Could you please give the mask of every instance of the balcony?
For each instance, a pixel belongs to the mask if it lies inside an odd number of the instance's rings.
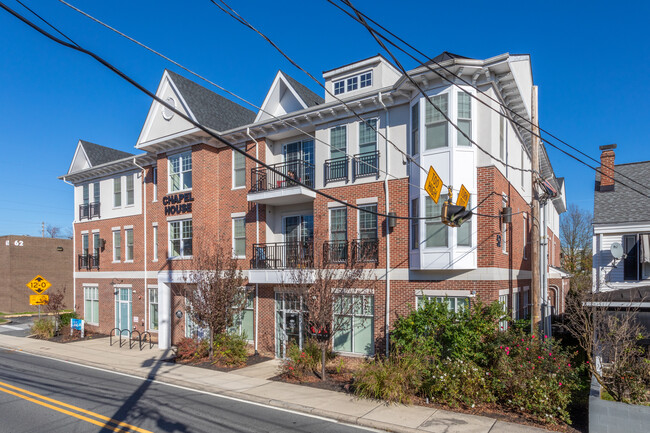
[[[95,269],[99,269],[99,255],[78,255],[78,269],[80,270],[84,269],[88,270]]]
[[[253,244],[253,252],[251,262],[251,269],[268,269],[277,270],[290,269],[313,268],[314,264],[314,246],[313,241],[308,241],[275,243]]]
[[[352,259],[353,263],[378,263],[379,253],[379,239],[375,238],[371,238],[367,239],[358,239],[352,241],[351,246]]]
[[[285,205],[309,202],[313,201],[315,197],[315,192],[298,184],[296,181],[300,182],[310,187],[314,187],[314,165],[303,161],[296,160],[279,164],[272,165],[272,167],[284,176],[277,173],[264,167],[253,168],[251,171],[251,188],[247,197],[249,201],[271,205]]]
[[[323,256],[325,264],[348,264],[348,241],[325,241],[323,244]]]
[[[330,182],[342,180],[345,180],[346,184],[349,180],[348,171],[348,165],[349,159],[346,155],[346,157],[335,158],[331,159],[325,161],[324,166],[324,185],[326,185]]]
[[[100,218],[100,202],[94,202],[94,203],[82,204],[79,207],[79,220],[87,219],[91,219],[95,217]]]
[[[379,177],[379,151],[375,151],[354,155],[353,160],[353,179],[374,176]]]

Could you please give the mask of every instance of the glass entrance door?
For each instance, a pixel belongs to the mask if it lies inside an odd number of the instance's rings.
[[[276,293],[276,356],[281,359],[286,357],[289,346],[293,344],[302,349],[306,336],[306,327],[307,313],[304,309],[301,296],[284,293]]]
[[[120,288],[116,294],[115,309],[116,318],[115,327],[120,329],[123,335],[127,335],[132,329],[132,292],[130,288]]]

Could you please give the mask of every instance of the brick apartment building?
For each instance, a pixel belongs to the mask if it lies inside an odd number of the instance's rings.
[[[189,269],[193,240],[210,240],[230,249],[241,265],[251,294],[240,325],[257,349],[283,357],[288,340],[302,345],[307,324],[303,301],[281,289],[294,269],[314,267],[313,257],[322,251],[326,260],[363,262],[372,288],[350,294],[362,300],[362,307],[350,313],[351,330],[335,339],[335,350],[369,356],[381,350],[391,323],[423,298],[447,298],[451,309],[465,308],[476,296],[486,301],[502,300],[515,319],[526,316],[530,302],[530,212],[531,176],[518,168],[530,169],[530,134],[515,121],[498,115],[499,105],[478,93],[473,86],[453,86],[422,66],[409,73],[450,117],[486,151],[479,150],[455,130],[385,58],[379,55],[323,72],[327,94],[324,99],[279,70],[257,114],[171,71],[164,72],[156,95],[202,125],[287,176],[281,176],[254,163],[154,101],[149,110],[133,155],[80,140],[65,180],[74,184],[75,225],[74,236],[76,310],[103,333],[115,327],[155,332],[163,349],[196,330],[184,312],[185,277]],[[530,119],[532,76],[529,56],[505,54],[481,61],[445,53],[434,59],[525,118]],[[559,214],[565,210],[563,181],[556,178],[546,152],[541,149],[541,173],[554,195],[545,202],[543,212],[548,242],[546,272],[553,305],[562,308],[565,283],[559,270]],[[419,167],[433,166],[456,196],[462,183],[469,190],[476,215],[458,229],[440,223],[441,200],[436,206],[423,189],[426,174]],[[295,183],[293,179],[361,208],[354,210]],[[414,220],[385,218],[362,210],[400,216],[431,217]],[[503,223],[499,216],[505,206],[512,209],[512,223]],[[492,111],[464,93],[473,93],[498,111]]]
[[[29,305],[29,296],[37,294],[25,285],[39,274],[53,285],[43,294],[50,294],[56,290],[66,289],[64,301],[67,308],[73,308],[73,241],[69,239],[8,235],[0,237],[0,312],[14,313],[38,310],[38,307]]]

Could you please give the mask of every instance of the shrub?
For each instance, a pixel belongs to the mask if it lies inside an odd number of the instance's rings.
[[[180,340],[177,345],[177,358],[184,360],[198,359],[205,358],[208,354],[208,342],[205,340],[196,340],[192,338],[187,338],[187,337]]]
[[[395,354],[388,358],[380,358],[365,364],[355,376],[354,381],[354,391],[356,395],[367,398],[382,399],[388,402],[403,403],[409,403],[420,388],[424,371],[424,364],[417,355],[409,354]]]
[[[303,349],[300,349],[298,345],[290,343],[287,349],[287,357],[282,363],[280,368],[282,374],[284,374],[295,377],[300,379],[317,368],[321,360],[321,348],[314,342],[309,340],[305,342]]]
[[[454,406],[461,405],[469,407],[495,401],[495,398],[491,391],[491,373],[487,370],[470,361],[447,359],[441,362],[432,362],[424,377],[421,389],[421,394],[434,400]]]
[[[498,324],[503,314],[501,304],[496,302],[486,306],[479,302],[459,312],[449,311],[446,303],[434,300],[425,300],[418,310],[413,310],[409,315],[398,319],[391,337],[395,349],[402,353],[416,353],[427,359],[461,359],[475,362],[480,365],[485,365],[486,361],[485,354],[487,345],[496,338],[498,331]]]
[[[229,366],[239,366],[246,363],[248,354],[247,351],[247,342],[244,336],[237,334],[222,333],[215,336],[214,345],[214,355],[215,359],[214,363],[220,363]]]
[[[515,330],[504,333],[498,346],[494,347],[493,372],[493,391],[501,404],[514,410],[526,412],[543,421],[555,423],[559,420],[570,423],[569,414],[567,408],[571,402],[572,392],[579,384],[579,374],[574,364],[572,367],[573,355],[566,349],[562,348],[557,341],[549,338],[537,338],[525,334],[520,331]]]
[[[71,321],[71,319],[78,319],[78,316],[76,312],[71,312],[69,313],[64,313],[59,316],[61,326],[66,326],[70,325]]]
[[[56,326],[55,321],[48,318],[41,319],[35,319],[30,331],[38,338],[41,339],[49,339],[54,337],[56,330]]]

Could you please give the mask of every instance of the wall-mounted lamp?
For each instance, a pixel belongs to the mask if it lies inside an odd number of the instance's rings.
[[[396,213],[394,212],[389,212],[388,215],[389,215],[388,222],[388,227],[392,229],[393,228],[396,226],[397,222]]]
[[[182,318],[183,314],[183,312],[179,310],[177,310],[175,314],[175,315],[178,319]]]
[[[507,206],[502,209],[501,213],[502,223],[506,224],[510,224],[512,221],[512,208],[508,206]]]
[[[57,249],[57,251],[63,251],[64,250],[62,246],[58,246]]]
[[[102,237],[99,241],[99,246],[102,251],[104,251],[106,243],[106,240],[103,238]]]

